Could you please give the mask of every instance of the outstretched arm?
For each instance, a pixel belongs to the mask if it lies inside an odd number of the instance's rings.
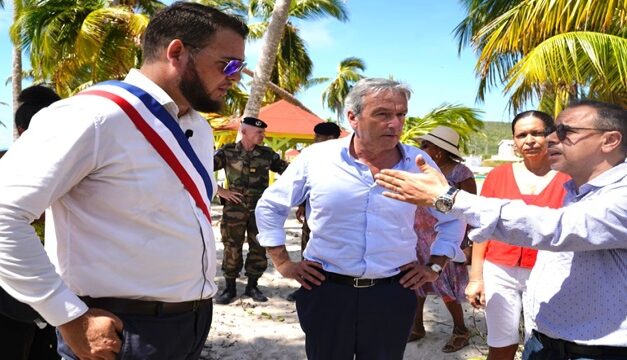
[[[420,155],[416,157],[416,163],[422,173],[410,173],[405,171],[386,169],[375,175],[377,184],[390,191],[384,192],[384,195],[398,200],[415,204],[419,206],[426,206],[431,207],[438,196],[445,193],[449,189],[449,185],[443,174],[426,163],[423,157]]]

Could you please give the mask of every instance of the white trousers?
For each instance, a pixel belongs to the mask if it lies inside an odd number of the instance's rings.
[[[530,337],[532,328],[532,319],[527,309],[523,305],[526,301],[526,295],[527,283],[531,270],[517,266],[512,267],[493,263],[485,259],[483,270],[483,274],[486,303],[485,312],[488,332],[487,342],[490,347],[503,347],[519,343],[519,330],[521,311],[522,309],[525,327],[525,340]]]

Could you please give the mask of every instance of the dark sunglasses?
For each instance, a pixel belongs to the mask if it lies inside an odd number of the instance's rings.
[[[221,60],[221,62],[226,64],[222,71],[224,75],[228,76],[232,76],[241,71],[246,66],[246,62],[242,60],[236,59],[232,59],[230,60]],[[184,43],[184,45],[189,46],[197,52],[201,51],[199,48],[189,44]],[[211,54],[210,55],[215,57],[215,55]]]
[[[558,124],[557,126],[545,128],[544,135],[547,136],[554,132],[556,133],[557,138],[561,141],[565,140],[566,136],[570,133],[574,133],[580,130],[590,130],[602,132],[613,131],[612,129],[593,128],[577,127],[573,127],[566,125],[562,124]]]
[[[225,61],[226,65],[223,70],[222,69],[224,75],[228,76],[232,76],[241,71],[246,66],[246,62],[236,59],[231,59],[233,60]]]

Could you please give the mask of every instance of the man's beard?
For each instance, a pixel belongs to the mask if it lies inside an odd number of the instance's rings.
[[[196,70],[195,63],[191,62],[187,67],[179,84],[179,88],[185,98],[194,110],[207,113],[218,112],[222,109],[223,104],[222,100],[218,101],[211,99],[210,95],[206,92]]]

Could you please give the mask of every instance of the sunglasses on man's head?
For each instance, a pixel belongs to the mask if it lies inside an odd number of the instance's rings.
[[[612,129],[593,128],[579,127],[573,127],[566,125],[562,124],[558,124],[557,126],[551,127],[546,128],[544,132],[545,136],[547,136],[554,132],[556,133],[557,138],[561,141],[565,140],[566,136],[570,133],[574,133],[580,130],[590,130],[602,132],[613,131]]]

